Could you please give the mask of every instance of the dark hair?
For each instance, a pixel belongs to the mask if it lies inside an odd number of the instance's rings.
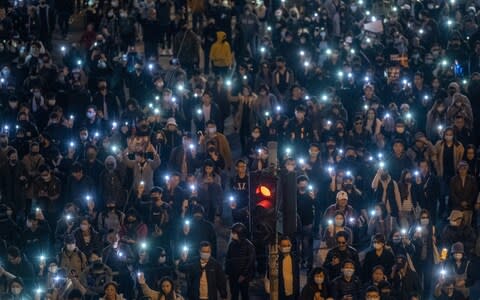
[[[80,162],[76,162],[72,164],[71,171],[73,173],[83,172],[84,170],[82,164],[78,163]]]
[[[10,246],[7,250],[7,255],[12,257],[16,258],[21,256],[21,253],[19,248],[15,246]]]
[[[347,232],[343,231],[340,231],[335,234],[335,239],[338,239],[340,237],[344,237],[346,240],[347,241],[349,240],[349,236]]]
[[[212,248],[211,243],[207,241],[202,241],[201,243],[200,241],[200,245],[199,249],[206,247],[208,247]]]
[[[345,259],[347,260],[343,261],[342,266],[343,268],[346,264],[350,263],[355,266],[355,262],[351,259]]]
[[[297,177],[297,184],[303,181],[309,181],[309,178],[305,175],[301,175]]]
[[[314,280],[316,274],[320,274],[323,273],[325,278],[324,282],[322,284],[322,288],[323,286],[323,285],[328,286],[328,274],[324,268],[320,267],[316,267],[312,269],[312,270],[308,275],[308,283],[312,285],[312,286],[316,286],[316,284]]]

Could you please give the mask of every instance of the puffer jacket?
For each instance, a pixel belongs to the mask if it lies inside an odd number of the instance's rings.
[[[255,266],[255,249],[252,243],[247,239],[242,239],[238,241],[233,240],[229,243],[228,247],[225,264],[225,273],[232,278],[237,278],[241,276],[245,277],[247,281],[251,280],[255,273],[254,264]]]

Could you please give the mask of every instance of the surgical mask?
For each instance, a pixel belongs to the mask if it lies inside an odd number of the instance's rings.
[[[454,259],[459,260],[463,258],[463,254],[461,253],[454,253],[453,255]]]
[[[338,226],[343,226],[344,221],[342,220],[335,220],[335,225]]]
[[[318,285],[322,284],[324,282],[324,278],[320,277],[315,277],[314,280],[314,282]]]
[[[420,224],[423,225],[428,225],[429,223],[429,219],[428,218],[426,219],[422,219],[424,218],[420,219]]]
[[[67,244],[66,248],[67,248],[68,251],[74,251],[76,247],[76,245],[74,244]]]
[[[255,132],[251,134],[253,138],[256,138],[254,139],[259,138],[260,134],[260,133]]]
[[[449,136],[445,135],[445,137],[444,137],[446,141],[450,142],[453,141],[453,136],[447,135]]]
[[[321,33],[320,31],[320,35],[322,39],[326,37],[326,32],[322,31]]]
[[[92,119],[95,117],[96,113],[94,112],[89,111],[89,112],[86,113],[87,118]]]
[[[291,251],[291,247],[281,247],[280,249],[281,253],[286,254],[290,253]]]
[[[160,256],[158,259],[158,263],[161,263],[162,264],[166,262],[166,256]]]
[[[48,100],[48,105],[50,106],[54,106],[56,104],[56,100]]]
[[[349,277],[353,276],[354,272],[354,269],[344,269],[343,272],[344,275],[348,277]]]
[[[82,224],[80,226],[81,231],[87,231],[88,229],[88,225]]]
[[[214,126],[213,128],[207,128],[207,132],[210,134],[212,134],[216,133],[216,129],[217,130]]]
[[[22,293],[22,288],[18,287],[12,287],[11,290],[12,294],[16,295],[16,296],[20,295],[21,291]]]
[[[50,266],[52,267],[48,267],[50,268],[48,269],[50,273],[56,273],[58,269],[58,267],[56,266]]]
[[[210,253],[200,253],[200,258],[203,260],[209,260],[209,259],[211,255]]]
[[[401,238],[399,237],[394,237],[396,238],[392,238],[393,243],[397,244],[401,242]]]

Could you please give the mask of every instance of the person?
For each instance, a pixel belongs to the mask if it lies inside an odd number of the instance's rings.
[[[355,263],[351,260],[347,259],[341,264],[342,274],[334,279],[332,283],[332,294],[334,299],[343,299],[347,298],[354,299],[360,299],[361,291],[361,282],[358,276],[354,275],[355,273]]]
[[[140,284],[143,294],[152,299],[157,299],[161,300],[163,299],[182,300],[184,299],[181,295],[176,292],[174,282],[170,277],[163,277],[160,281],[161,290],[160,292],[150,289],[145,280],[143,273],[137,274],[138,278],[138,283]]]
[[[447,260],[445,264],[444,269],[450,278],[454,279],[455,283],[455,290],[463,294],[466,299],[470,296],[470,288],[474,282],[474,276],[475,271],[471,267],[472,262],[467,258],[465,257],[464,246],[460,241],[452,245],[450,253],[451,253],[451,258]]]
[[[233,55],[228,42],[226,33],[222,31],[216,31],[216,41],[211,46],[209,54],[209,58],[211,62],[213,72],[217,75],[225,75],[231,66],[233,62]]]
[[[278,282],[278,291],[279,299],[285,300],[296,299],[300,293],[299,286],[299,264],[294,251],[293,252],[292,243],[288,236],[281,236],[279,240],[278,248],[280,253],[278,261],[279,265]],[[266,285],[268,294],[270,291],[270,280],[267,273],[267,277],[266,279],[267,283]]]
[[[474,250],[474,246],[476,235],[471,226],[463,223],[463,212],[456,210],[452,210],[448,219],[450,223],[444,227],[441,237],[440,244],[444,247],[448,248],[452,246],[455,242],[462,242],[466,253],[470,253]]]
[[[22,278],[23,280],[22,286],[29,290],[33,289],[35,280],[35,274],[33,266],[28,260],[25,255],[21,253],[20,249],[14,246],[10,246],[7,250],[7,262],[2,270],[2,274],[3,276],[11,279],[13,276]]]
[[[104,287],[104,296],[99,299],[102,300],[125,300],[125,299],[122,294],[119,294],[117,293],[118,287],[117,283],[116,283],[112,281],[107,283],[106,283]]]
[[[249,299],[249,284],[255,274],[255,247],[247,238],[248,232],[247,227],[241,223],[234,223],[231,228],[231,240],[228,246],[225,261],[225,273],[228,277],[230,289],[231,299],[235,300],[239,299],[240,294],[242,299]]]
[[[85,254],[78,249],[76,245],[76,241],[74,235],[66,235],[64,241],[64,246],[61,251],[58,255],[59,266],[67,271],[67,274],[71,274],[73,276],[78,276],[83,272],[86,267],[87,262],[87,258]]]
[[[357,250],[349,245],[348,235],[345,231],[340,231],[335,234],[337,246],[329,250],[325,259],[324,267],[327,271],[330,278],[336,278],[341,275],[341,271],[343,262],[347,260],[350,260],[354,262],[355,268],[360,275],[360,266],[358,254]]]
[[[18,277],[15,277],[9,282],[8,287],[8,291],[7,295],[11,297],[11,299],[31,300],[32,299],[30,295],[28,293],[25,287],[24,283],[22,279]]]
[[[300,300],[309,300],[317,298],[321,298],[326,299],[331,298],[330,288],[330,284],[328,280],[327,274],[324,269],[320,267],[315,267],[310,273],[308,277],[307,283],[302,289],[300,296]]]
[[[386,274],[390,274],[392,268],[394,264],[394,256],[392,252],[388,249],[386,249],[386,244],[385,237],[381,234],[375,234],[372,239],[372,243],[373,249],[368,251],[365,256],[362,269],[363,269],[363,279],[366,280],[370,277],[371,272],[378,266],[382,266]]]
[[[215,300],[218,299],[217,293],[219,294],[221,299],[227,299],[227,290],[226,286],[227,282],[225,274],[219,262],[212,257],[212,247],[210,243],[203,241],[200,245],[199,257],[189,258],[188,251],[183,251],[181,259],[178,267],[179,271],[188,274],[188,284],[189,298],[202,300],[211,299]]]
[[[477,181],[474,176],[468,174],[468,163],[462,160],[458,163],[457,168],[458,174],[452,177],[450,184],[450,196],[449,198],[450,202],[449,206],[453,209],[459,210],[463,212],[463,220],[465,225],[471,225],[472,221],[473,211],[473,206],[476,201],[476,196],[478,193],[478,185]]]
[[[442,300],[463,300],[468,299],[464,297],[464,296],[461,292],[456,290],[454,286],[456,282],[452,279],[447,279],[449,280],[443,280],[443,282],[437,284],[435,295],[437,299]]]
[[[391,279],[392,277],[392,295],[397,299],[409,299],[410,295],[414,293],[419,293],[421,290],[421,288],[417,273],[412,269],[407,261],[407,256],[400,254],[395,257],[395,264],[392,270]]]

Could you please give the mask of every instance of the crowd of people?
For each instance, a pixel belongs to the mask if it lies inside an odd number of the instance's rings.
[[[261,282],[266,294],[276,288],[276,277],[268,266],[268,245],[252,236],[249,178],[254,171],[296,175],[296,199],[297,215],[296,233],[278,237],[278,299],[401,299],[477,299],[480,255],[480,162],[479,157],[480,129],[480,55],[479,2],[467,0],[368,1],[364,0],[235,0],[0,0],[0,299],[109,299],[253,299],[255,282]],[[224,227],[229,229],[228,246],[221,242]],[[72,23],[83,28],[79,39],[70,27]]]

